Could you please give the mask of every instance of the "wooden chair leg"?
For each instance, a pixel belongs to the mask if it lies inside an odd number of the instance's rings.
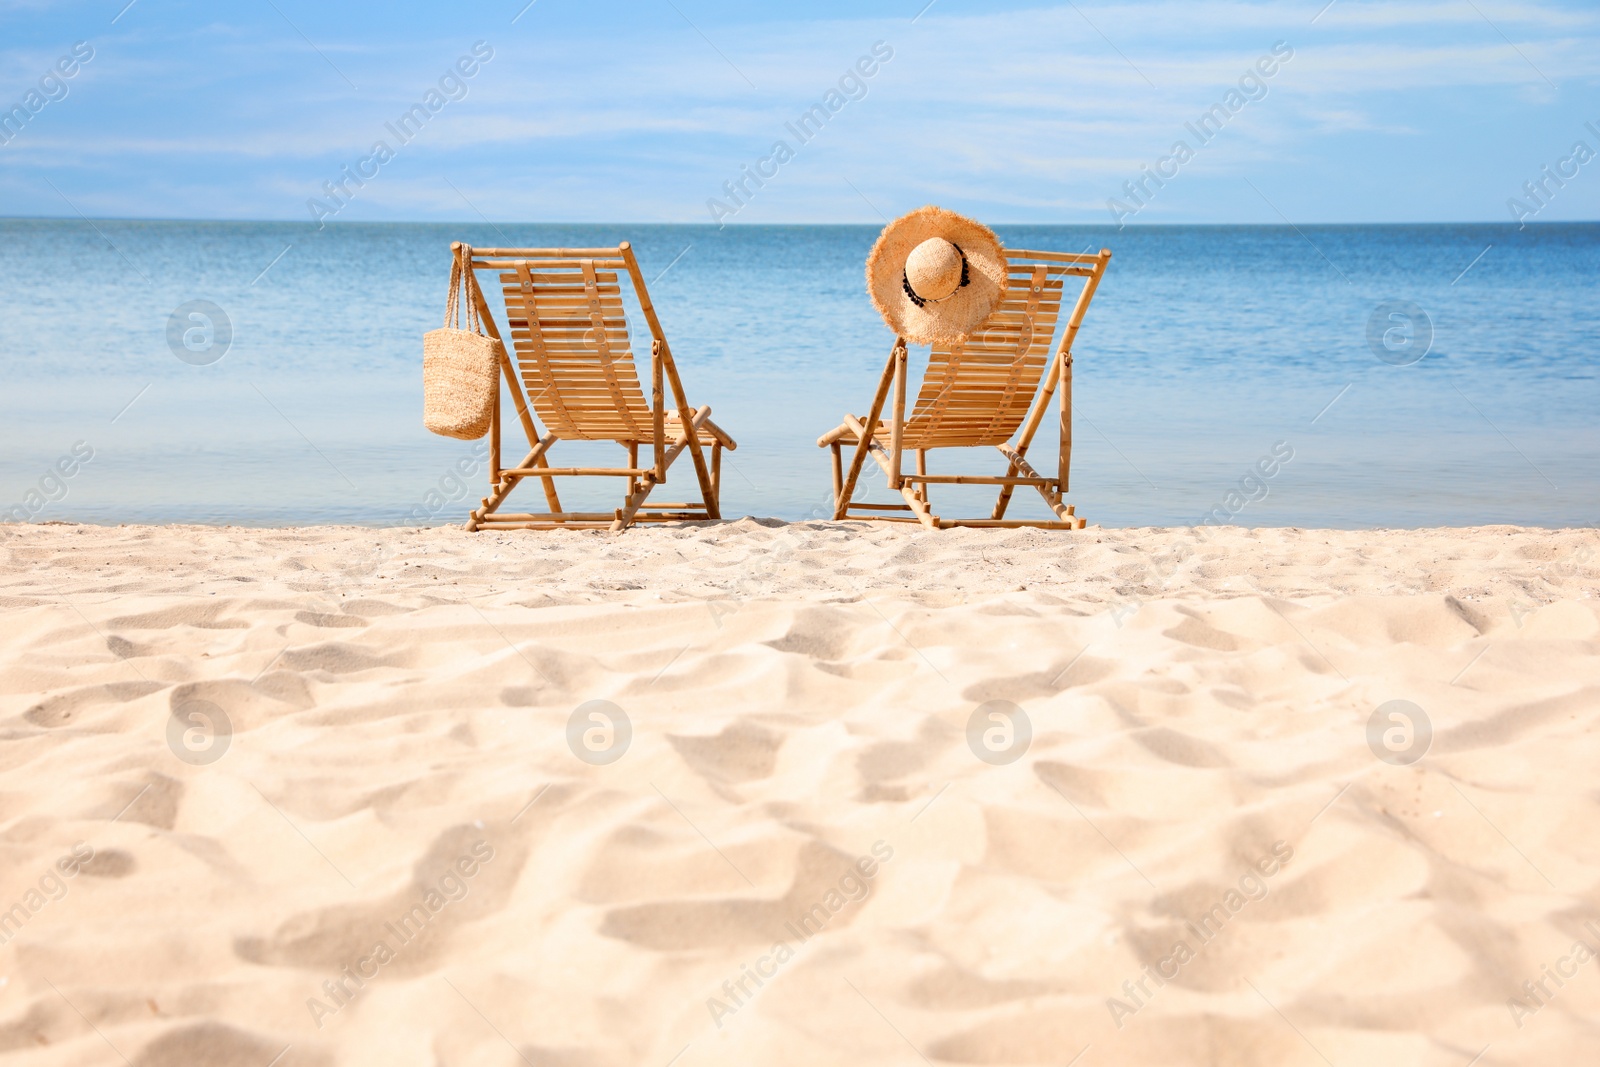
[[[896,343],[885,366],[871,409],[865,423],[866,430],[858,434],[858,445],[842,487],[836,501],[834,519],[843,519],[850,503],[865,460],[871,449],[873,440],[905,343],[903,339],[897,338]],[[846,415],[845,423],[850,423],[852,416]]]
[[[478,530],[481,522],[496,511],[522,479],[515,475],[507,475],[502,473],[497,480],[491,483],[491,495],[481,499],[481,507],[470,513],[465,529],[470,532]],[[546,466],[545,454],[556,440],[554,434],[547,434],[517,467],[526,469],[531,466]],[[545,477],[544,482],[548,483],[553,480]]]
[[[616,509],[615,518],[610,528],[611,532],[620,532],[632,524],[637,513],[657,484],[654,480],[647,476],[641,480],[642,484],[627,496],[622,508]]]
[[[902,482],[899,491],[911,511],[925,527],[936,530],[944,527],[938,516],[932,513],[928,505],[912,485]],[[870,454],[888,479],[893,477],[893,466],[892,453],[881,444],[875,441],[867,434],[865,425],[848,415],[845,420],[856,430],[859,438],[870,443]]]
[[[1074,506],[1064,504],[1058,482],[1051,485],[1035,485],[1046,504],[1057,517],[1058,521],[1074,524],[1075,528],[1081,528],[1086,524],[1085,520],[1076,517]],[[1043,478],[1028,462],[1020,451],[1005,445],[996,446],[1010,461],[1010,469],[1020,472],[1025,478]]]
[[[992,512],[992,518],[996,520],[1004,519],[1013,491],[1014,486],[1002,486],[995,506]],[[1016,468],[1008,467],[1007,476],[1013,476]]]
[[[639,479],[639,485],[627,497],[622,508],[616,509],[611,531],[619,533],[633,523],[636,515],[658,483],[652,472]],[[679,430],[677,438],[663,454],[663,469],[669,469],[674,461],[698,439],[702,422],[709,418],[710,408],[703,407]],[[720,519],[715,494],[703,490],[702,499],[707,518]],[[718,440],[713,447],[713,464],[720,473],[720,463],[715,457],[721,446]],[[709,489],[711,468],[707,468],[708,479],[701,484]]]
[[[714,514],[720,514],[720,495],[722,446],[720,441],[714,441],[712,451],[711,468],[713,497],[712,506],[707,512]]]
[[[1043,486],[1036,486],[1038,490],[1049,508],[1054,512],[1058,520],[1066,523],[1073,524],[1076,529],[1083,529],[1086,525],[1086,519],[1075,516],[1075,506],[1064,504],[1062,497],[1059,493],[1053,493]]]
[[[707,509],[712,519],[721,519],[720,512],[712,482],[712,474],[701,446],[698,433],[694,426],[695,409],[689,407],[675,368],[670,362],[670,356],[666,366],[668,380],[672,387],[679,405],[679,425],[689,427],[685,444],[690,455]]]
[[[931,510],[929,503],[910,486],[902,485],[901,490],[902,495],[913,512],[926,528],[936,530],[943,528],[940,519]]]

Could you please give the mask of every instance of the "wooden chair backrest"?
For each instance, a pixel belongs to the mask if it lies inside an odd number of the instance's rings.
[[[621,278],[628,271],[619,249],[612,257],[570,257],[557,250],[551,255],[512,256],[510,264],[498,262],[508,318],[509,337],[528,398],[547,429],[558,438],[653,442],[653,409],[642,390],[630,343],[627,319],[621,296]]]
[[[933,346],[924,379],[903,433],[903,447],[910,449],[995,445],[1007,442],[1022,423],[1037,394],[1042,375],[1052,356],[1051,344],[1059,320],[1067,276],[1091,277],[1103,266],[1095,255],[1078,256],[1007,249],[1008,285],[1000,305],[963,343]]]

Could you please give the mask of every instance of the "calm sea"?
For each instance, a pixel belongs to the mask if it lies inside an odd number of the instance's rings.
[[[724,474],[724,514],[805,518],[824,509],[830,481],[828,455],[813,442],[848,410],[863,414],[892,339],[865,297],[862,268],[875,226],[334,225],[319,233],[302,224],[0,220],[0,510],[37,521],[392,524],[457,521],[486,489],[482,470],[462,487],[451,472],[475,464],[473,445],[430,436],[421,425],[421,334],[441,323],[452,239],[488,246],[635,244],[691,397],[740,441]],[[1009,245],[1075,251],[1111,247],[1115,256],[1076,347],[1077,432],[1071,497],[1083,516],[1105,525],[1187,524],[1220,507],[1239,524],[1345,527],[1507,523],[1560,526],[1600,522],[1600,224],[1300,227],[996,227]],[[196,300],[221,307],[227,325],[183,342],[173,314]],[[949,512],[988,513],[988,491],[944,488],[934,499]],[[995,455],[935,454],[935,471],[998,473]],[[568,507],[613,507],[617,482],[563,492]],[[615,447],[584,443],[557,450],[557,464],[620,460]],[[1249,474],[1273,450],[1293,456],[1259,482]],[[1042,504],[1018,494],[1017,516],[1044,515]]]

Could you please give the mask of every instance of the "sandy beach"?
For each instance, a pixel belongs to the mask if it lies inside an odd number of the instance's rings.
[[[195,4],[0,2],[0,1067],[1600,1067],[1600,4],[1102,0],[1094,3],[668,4]]]
[[[0,1057],[20,1065],[436,1065],[991,1064],[1492,1067],[1600,1059],[1600,853],[1593,769],[1600,757],[1600,539],[1593,532],[1522,529],[949,531],[747,520],[712,526],[532,536],[417,529],[0,526],[0,827]]]

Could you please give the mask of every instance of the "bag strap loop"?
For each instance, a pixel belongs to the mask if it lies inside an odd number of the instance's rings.
[[[452,260],[450,280],[450,288],[448,293],[443,328],[453,329],[458,327],[459,294],[461,278],[461,263],[458,253]]]
[[[473,253],[470,245],[462,244],[456,257],[452,261],[450,288],[445,315],[444,327],[450,329],[462,329],[462,297],[465,296],[465,329],[471,333],[484,334],[476,303],[477,287],[475,274],[470,265]]]

